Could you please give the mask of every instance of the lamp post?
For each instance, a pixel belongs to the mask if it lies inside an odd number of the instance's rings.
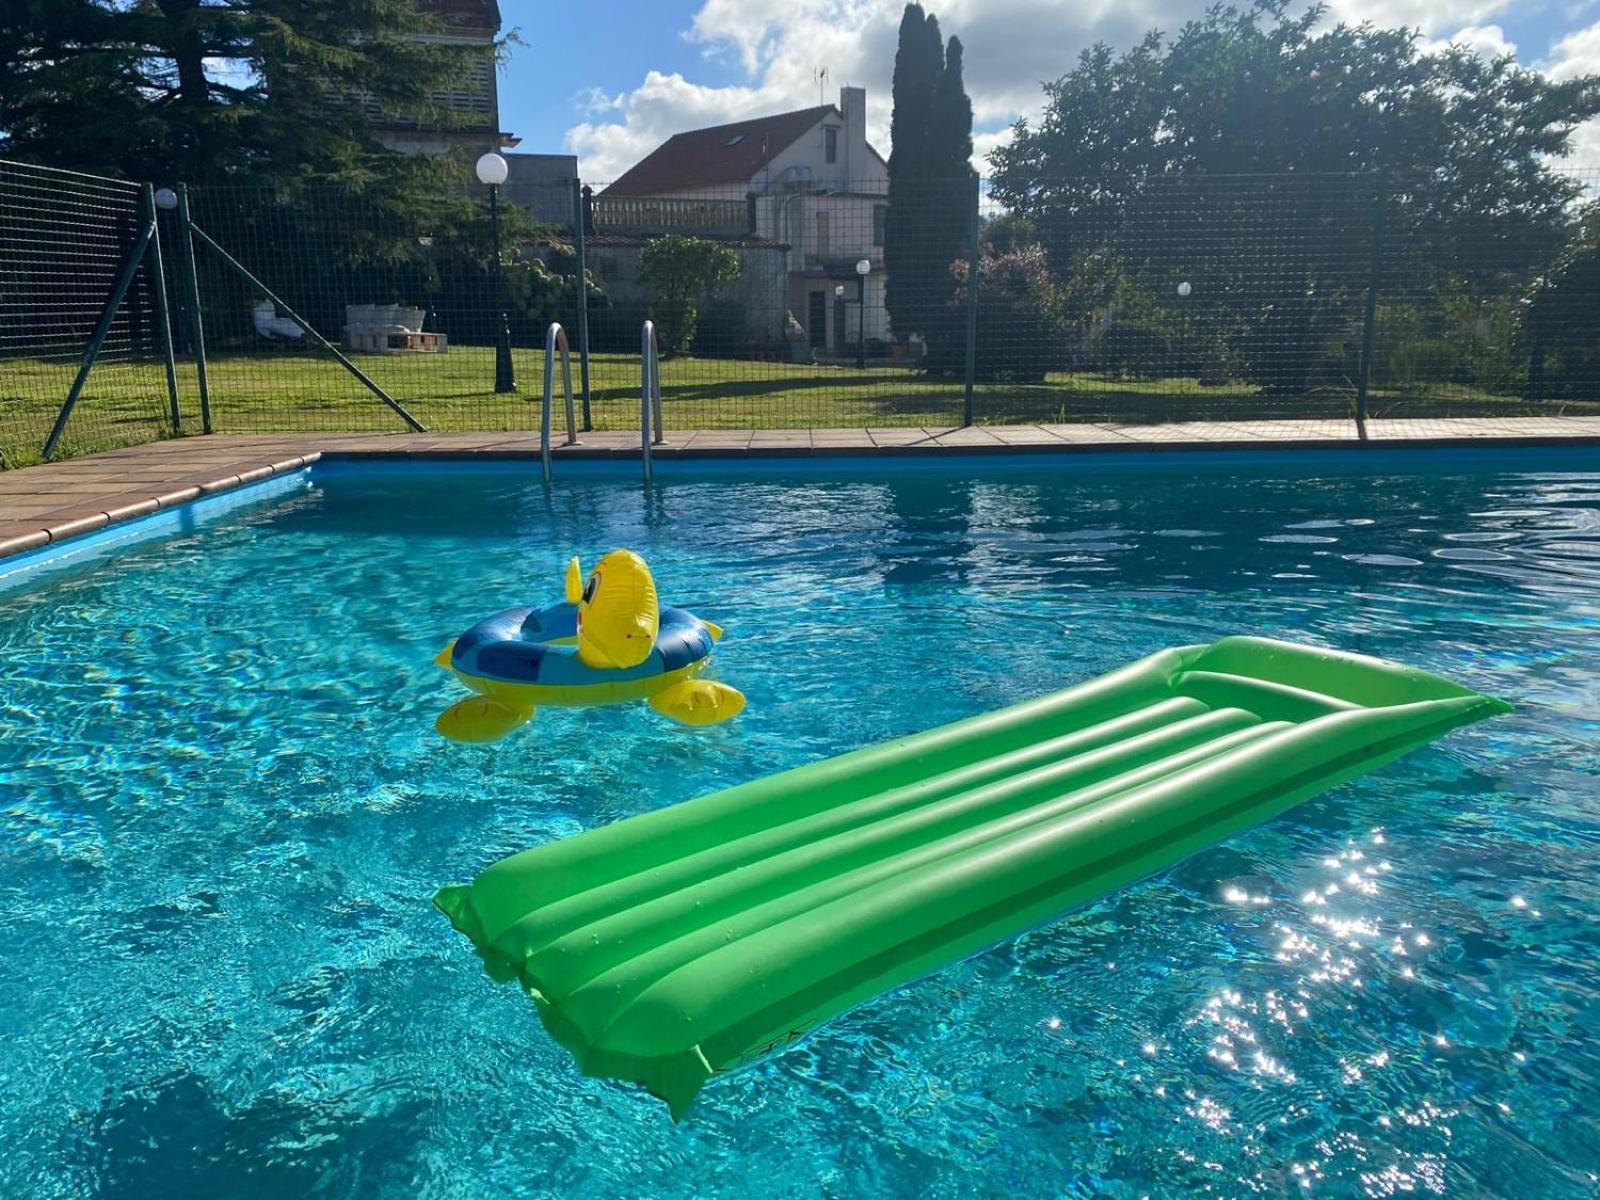
[[[1177,366],[1180,373],[1187,374],[1186,356],[1190,317],[1189,305],[1181,305],[1183,314],[1180,330],[1180,336],[1178,360]],[[1178,283],[1176,291],[1180,300],[1187,300],[1192,293],[1192,287],[1189,281],[1185,280]]]
[[[858,370],[864,370],[866,365],[865,334],[865,282],[872,268],[870,260],[863,257],[855,265],[858,281],[858,349],[857,362]]]
[[[480,182],[489,187],[496,291],[499,309],[496,328],[495,393],[500,394],[516,393],[517,388],[511,351],[507,299],[501,252],[501,237],[498,204],[498,189],[509,177],[509,165],[501,155],[491,152],[479,158],[476,164],[476,175]]]

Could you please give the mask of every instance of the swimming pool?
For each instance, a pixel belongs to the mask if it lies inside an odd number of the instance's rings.
[[[0,783],[4,783],[0,1000],[0,1193],[23,1196],[859,1196],[1287,1194],[1592,1196],[1600,1168],[1600,754],[1600,458],[1540,452],[1321,454],[875,464],[670,465],[647,494],[629,472],[569,465],[547,496],[529,466],[332,465],[50,574],[14,573],[0,599]],[[427,898],[507,852],[758,775],[1057,688],[1161,648],[1245,630],[1392,657],[1519,703],[1516,714],[1470,729],[1077,915],[863,1006],[777,1058],[712,1083],[683,1127],[635,1089],[581,1078],[514,988],[493,984]],[[728,627],[715,670],[750,696],[749,710],[730,726],[686,733],[640,708],[541,712],[533,725],[487,751],[438,740],[432,717],[461,693],[430,660],[461,628],[511,602],[557,598],[566,557],[625,545],[648,555],[664,596]]]

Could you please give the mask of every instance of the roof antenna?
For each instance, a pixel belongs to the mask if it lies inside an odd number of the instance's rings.
[[[829,72],[826,66],[815,67],[813,74],[819,90],[819,107],[826,103],[825,97],[826,87]]]

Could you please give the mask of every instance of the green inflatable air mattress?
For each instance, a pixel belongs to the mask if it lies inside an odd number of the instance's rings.
[[[1509,710],[1508,705],[1429,674],[1371,658],[1252,638],[1229,638],[1210,645],[1171,649],[1053,695],[785,772],[516,854],[489,867],[469,886],[445,887],[434,902],[475,944],[494,977],[523,983],[550,1034],[573,1053],[585,1074],[640,1082],[681,1117],[708,1078],[783,1047],[835,1014],[1166,867],[1465,724]]]

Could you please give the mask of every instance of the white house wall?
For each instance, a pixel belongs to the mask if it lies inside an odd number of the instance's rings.
[[[893,340],[883,302],[884,266],[876,210],[887,210],[888,168],[865,141],[865,91],[850,87],[841,91],[839,112],[829,111],[748,181],[653,192],[652,199],[753,203],[754,234],[789,247],[759,256],[747,256],[739,303],[745,304],[753,338],[769,338],[774,314],[780,331],[785,308],[810,332],[813,296],[820,295],[824,315],[826,352],[839,353],[859,339],[864,321],[866,339]],[[864,306],[858,302],[854,263],[863,258],[871,263]],[[838,129],[836,162],[826,162],[826,128]],[[818,216],[826,214],[827,245],[821,243]],[[835,288],[844,287],[842,323]],[[782,264],[782,273],[773,275],[768,264]]]

